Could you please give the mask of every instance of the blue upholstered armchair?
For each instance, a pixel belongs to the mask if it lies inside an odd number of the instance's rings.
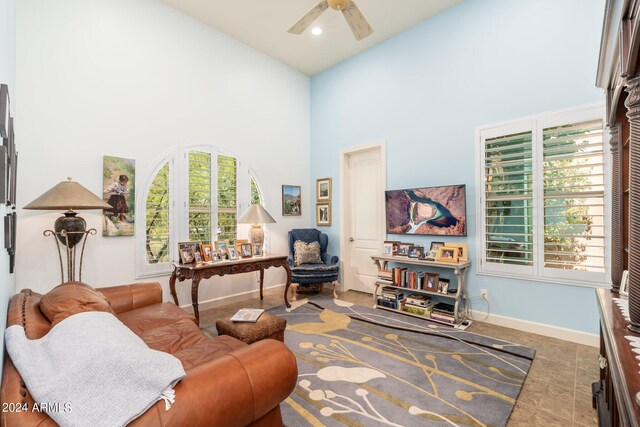
[[[288,261],[292,274],[292,283],[307,285],[313,285],[317,284],[321,286],[325,283],[334,283],[334,297],[337,297],[336,290],[339,271],[339,257],[327,254],[328,236],[316,229],[293,229],[288,234],[289,242],[289,252]],[[294,243],[299,240],[307,243],[311,243],[316,241],[320,243],[320,255],[322,260],[322,264],[303,264],[296,266],[294,264]]]

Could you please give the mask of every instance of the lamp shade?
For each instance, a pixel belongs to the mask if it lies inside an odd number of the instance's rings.
[[[75,210],[104,209],[112,209],[110,205],[80,184],[68,178],[68,181],[63,181],[56,185],[24,207],[24,209],[35,210],[56,210],[60,209]]]
[[[252,204],[241,216],[238,220],[238,223],[251,224],[263,224],[274,223],[276,222],[268,212],[259,204]]]

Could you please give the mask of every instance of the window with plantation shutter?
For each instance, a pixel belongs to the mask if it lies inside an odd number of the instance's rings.
[[[218,240],[236,241],[237,229],[237,162],[235,158],[230,156],[218,155]]]
[[[606,283],[608,228],[606,211],[607,199],[607,159],[604,151],[603,128],[603,107],[597,106],[538,116],[501,124],[478,128],[480,169],[478,235],[477,255],[480,273],[519,277],[566,283],[601,285]]]
[[[238,236],[238,212],[246,209],[251,201],[263,202],[258,182],[249,168],[245,167],[241,170],[241,162],[233,155],[221,152],[215,146],[191,146],[182,148],[175,148],[164,154],[158,161],[157,165],[139,190],[142,196],[137,201],[138,212],[144,212],[145,221],[136,223],[137,246],[144,257],[140,257],[137,267],[137,278],[163,275],[171,272],[171,262],[178,261],[177,244],[182,241],[195,241],[205,243],[213,243],[218,240],[233,242]]]
[[[212,219],[213,215],[212,208],[212,154],[209,152],[197,151],[189,151],[188,156],[188,241],[210,242],[212,233]]]
[[[169,162],[165,162],[155,175],[147,194],[146,201],[145,232],[145,255],[146,263],[151,264],[155,264],[169,262],[170,254],[169,241],[170,243],[170,216],[169,211],[170,195]]]

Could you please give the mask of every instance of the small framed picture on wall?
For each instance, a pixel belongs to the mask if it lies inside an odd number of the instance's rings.
[[[331,201],[332,197],[332,178],[322,178],[316,180],[316,198],[318,202],[327,202]]]
[[[319,226],[331,226],[331,203],[317,203],[316,208],[316,224]]]
[[[282,216],[302,216],[301,208],[302,204],[301,199],[301,187],[292,185],[282,185]]]

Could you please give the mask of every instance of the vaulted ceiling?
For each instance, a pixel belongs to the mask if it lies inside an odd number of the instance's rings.
[[[165,3],[221,32],[289,65],[308,75],[313,75],[365,50],[461,2],[463,0],[356,0],[356,4],[374,30],[373,34],[361,41],[356,41],[344,17],[339,11],[328,9],[301,35],[294,35],[287,32],[290,27],[317,4],[319,0],[234,0],[230,1],[214,0],[161,0]],[[315,27],[322,28],[322,35],[313,35],[310,31]]]

